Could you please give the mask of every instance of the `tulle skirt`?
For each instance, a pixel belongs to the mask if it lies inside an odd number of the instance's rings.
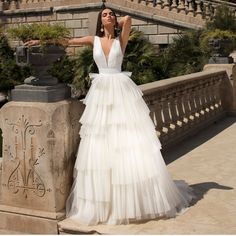
[[[92,225],[100,223],[107,224],[127,224],[133,221],[147,219],[152,219],[162,217],[173,217],[187,208],[193,196],[191,189],[184,181],[173,181],[168,172],[160,151],[161,145],[156,133],[154,124],[149,115],[150,111],[142,97],[143,94],[139,87],[124,73],[116,73],[114,74],[97,74],[93,80],[90,88],[83,102],[86,106],[84,111],[80,119],[82,125],[79,133],[81,138],[78,150],[77,157],[74,169],[74,182],[66,206],[66,212],[67,216],[78,220],[81,224]]]

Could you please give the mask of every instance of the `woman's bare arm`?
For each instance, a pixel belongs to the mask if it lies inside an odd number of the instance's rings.
[[[59,40],[60,44],[65,45],[63,46],[78,45],[93,45],[94,37],[95,36],[84,36],[86,37],[74,38],[67,38]],[[38,45],[40,44],[40,40],[31,40],[23,44],[26,46],[30,46],[29,47],[33,46]],[[49,42],[51,41],[53,44],[53,40],[50,40],[49,40]]]
[[[128,42],[129,36],[131,29],[131,17],[129,15],[125,15],[127,16],[122,17],[118,23],[120,28],[121,28],[121,33],[120,37],[121,47],[124,54],[124,52]]]
[[[93,45],[94,37],[95,36],[87,36],[79,38],[74,38],[68,39],[67,43],[68,47],[70,45]]]

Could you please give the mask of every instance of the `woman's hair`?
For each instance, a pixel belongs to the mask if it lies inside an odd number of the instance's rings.
[[[102,32],[101,30],[102,26],[102,22],[101,17],[102,19],[102,14],[103,10],[108,9],[112,11],[115,17],[116,24],[114,30],[114,34],[116,38],[118,35],[118,24],[117,17],[115,13],[112,9],[104,7],[106,6],[104,4],[103,7],[101,11],[99,12],[98,16],[97,21],[96,36],[103,37],[104,35],[104,31]]]

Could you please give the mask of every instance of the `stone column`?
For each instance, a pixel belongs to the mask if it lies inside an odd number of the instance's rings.
[[[236,64],[208,64],[204,66],[204,70],[210,71],[225,70],[228,76],[223,82],[221,86],[222,101],[224,109],[229,113],[234,114],[236,114]]]
[[[77,100],[69,99],[51,103],[37,102],[11,101],[4,105],[0,112],[0,123],[3,135],[3,151],[1,185],[0,218],[0,229],[23,233],[58,234],[58,228],[57,223],[65,217],[65,203],[69,193],[72,182],[73,168],[79,141],[79,136],[78,134],[80,126],[79,120],[84,108],[83,104]]]

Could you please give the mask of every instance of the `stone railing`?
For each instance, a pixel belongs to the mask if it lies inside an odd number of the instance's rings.
[[[165,148],[184,139],[188,136],[192,135],[200,129],[205,127],[211,123],[225,116],[227,109],[227,103],[225,100],[228,95],[227,89],[229,78],[224,70],[216,72],[200,72],[159,81],[146,84],[140,86],[144,94],[144,98],[150,110],[150,115],[156,126],[157,135],[158,135],[164,148]]]
[[[132,8],[129,3],[130,2],[136,3],[142,5],[155,8],[165,9],[179,13],[183,13],[187,15],[201,18],[206,19],[211,19],[214,15],[217,7],[223,3],[227,4],[235,14],[236,12],[236,4],[225,1],[217,0],[135,0],[121,1],[107,0],[106,3],[120,3],[121,6],[128,5]],[[35,6],[47,7],[49,6],[53,7],[62,5],[70,5],[94,3],[102,3],[102,1],[96,0],[93,1],[85,0],[38,0],[0,0],[1,5],[3,10],[25,8]]]
[[[184,14],[202,18],[205,19],[212,19],[216,11],[216,8],[220,5],[224,3],[230,7],[230,8],[234,13],[235,15],[236,9],[236,4],[218,0],[132,0],[130,1],[135,2],[149,6],[153,6],[155,8],[167,9],[171,11],[174,11],[178,13],[184,13]]]

